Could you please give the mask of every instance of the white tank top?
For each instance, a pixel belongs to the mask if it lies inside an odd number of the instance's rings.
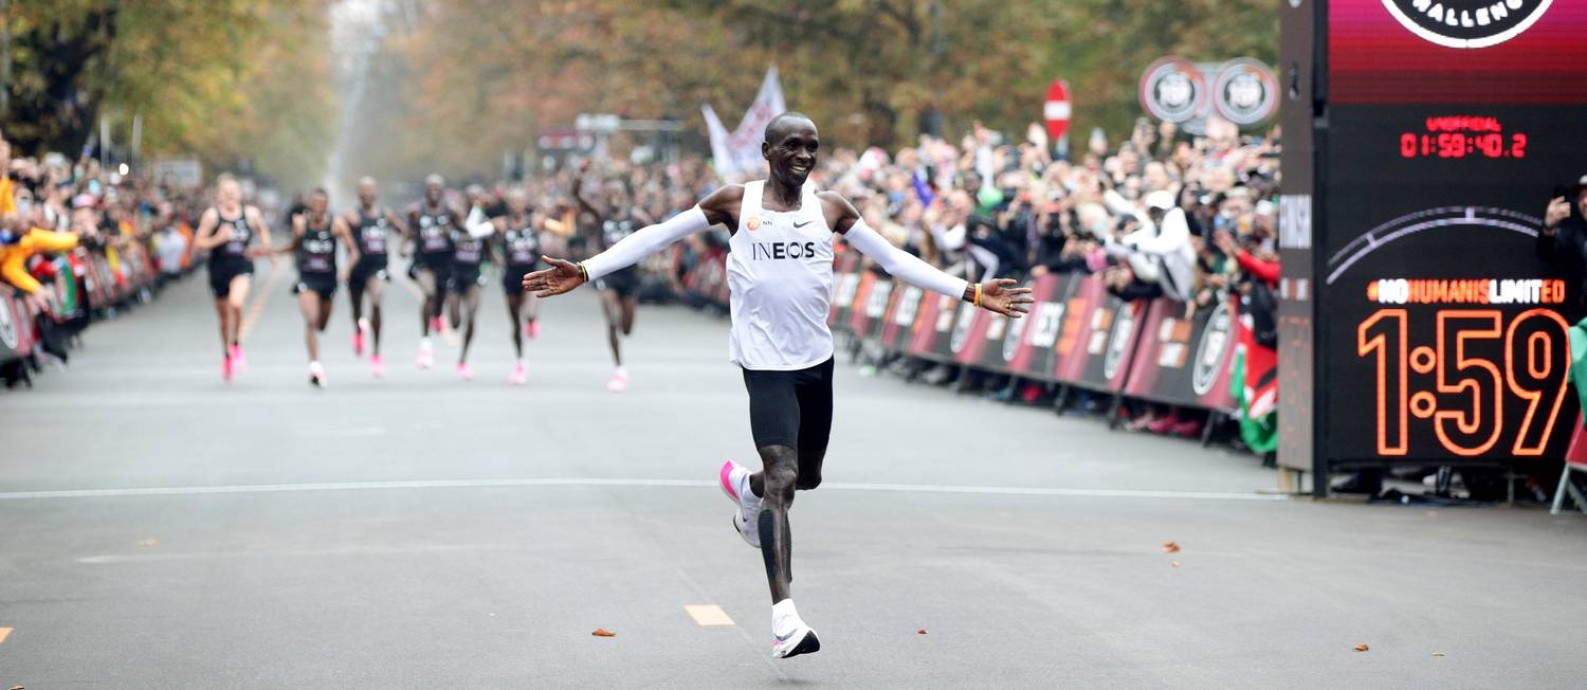
[[[730,361],[747,370],[798,370],[821,364],[833,355],[833,341],[827,322],[833,272],[833,240],[814,186],[804,185],[800,209],[790,212],[771,211],[762,207],[764,180],[746,183],[738,226],[731,239],[727,265],[731,312]]]

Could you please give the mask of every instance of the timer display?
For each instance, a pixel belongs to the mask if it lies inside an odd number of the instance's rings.
[[[1443,113],[1422,106],[1370,106],[1332,107],[1326,238],[1323,247],[1319,314],[1325,321],[1318,351],[1326,363],[1326,451],[1331,461],[1437,463],[1559,457],[1570,437],[1562,420],[1575,418],[1577,400],[1569,392],[1568,310],[1578,286],[1550,274],[1535,252],[1541,213],[1553,188],[1587,170],[1587,160],[1570,143],[1575,123],[1539,109],[1497,106]],[[1490,168],[1442,163],[1456,160],[1493,162],[1503,173],[1483,172]]]

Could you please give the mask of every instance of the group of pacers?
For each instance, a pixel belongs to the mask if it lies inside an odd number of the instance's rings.
[[[545,252],[561,253],[573,228],[532,205],[528,190],[515,186],[498,202],[476,186],[466,190],[462,207],[449,200],[445,180],[436,174],[425,179],[424,198],[401,213],[380,204],[376,180],[366,177],[357,184],[357,209],[333,215],[325,190],[316,190],[290,214],[291,234],[285,246],[273,245],[260,210],[244,203],[238,180],[226,174],[217,179],[215,204],[202,215],[192,250],[209,252],[208,273],[223,346],[223,378],[230,383],[247,365],[242,346],[242,323],[256,259],[292,257],[299,277],[292,287],[304,320],[310,384],[327,386],[327,373],[319,357],[320,336],[330,324],[336,292],[346,284],[355,328],[351,344],[356,356],[368,355],[372,376],[382,378],[387,371],[382,349],[382,299],[393,273],[392,253],[408,259],[407,277],[417,285],[420,296],[420,340],[414,365],[423,370],[436,366],[433,337],[442,334],[448,324],[461,340],[455,373],[465,381],[475,377],[468,358],[490,262],[499,265],[516,359],[507,380],[521,386],[529,380],[523,340],[539,336],[538,299],[523,289],[523,277],[539,268]],[[621,338],[632,332],[640,278],[636,267],[605,277],[599,286],[615,370],[606,387],[613,392],[625,391],[630,379],[621,357]],[[581,176],[572,191],[581,208],[599,222],[601,247],[610,246],[651,221],[629,205],[625,187],[608,184],[599,198],[587,198]]]

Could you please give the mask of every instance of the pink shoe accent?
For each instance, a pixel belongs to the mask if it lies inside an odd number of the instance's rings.
[[[223,360],[223,381],[229,383],[233,381],[235,373],[233,360],[228,354]]]
[[[240,371],[246,369],[247,365],[247,361],[240,344],[232,344],[229,349],[232,365],[235,371]]]
[[[444,329],[444,323],[442,317],[436,316],[438,317],[432,317],[431,322],[431,331],[434,333],[441,333]]]
[[[418,356],[415,361],[417,367],[421,369],[426,369],[431,368],[434,364],[433,348],[426,347],[421,345]]]
[[[465,363],[459,363],[456,367],[456,372],[461,379],[465,381],[469,381],[473,379],[473,373],[470,367]]]
[[[538,321],[531,321],[526,326],[526,334],[532,339],[537,338],[540,330]]]
[[[615,376],[608,382],[607,387],[610,392],[619,393],[626,391],[629,382],[627,377]]]
[[[730,459],[723,463],[719,472],[720,485],[725,494],[736,503],[741,502],[731,480],[731,474],[736,464]]]
[[[384,378],[386,374],[386,367],[382,356],[374,354],[371,358],[371,372],[375,378]]]
[[[353,349],[355,356],[361,357],[363,355],[365,343],[363,331],[360,329],[359,331],[355,331],[353,338]]]

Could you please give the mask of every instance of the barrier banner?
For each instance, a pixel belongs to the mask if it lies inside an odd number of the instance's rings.
[[[0,363],[7,362],[31,354],[33,343],[33,326],[28,306],[14,289],[7,285],[0,285]]]
[[[1007,364],[1003,360],[1001,343],[1008,329],[1009,318],[978,308],[971,306],[973,317],[964,345],[955,351],[955,360],[961,364],[998,373],[1005,373]]]
[[[862,271],[859,275],[859,285],[850,309],[847,329],[857,338],[864,339],[871,335],[871,327],[885,313],[886,299],[889,295],[892,283],[890,279],[882,278],[872,271]],[[881,307],[873,307],[873,294],[879,291],[883,292]]]
[[[1070,275],[1047,274],[1036,279],[1031,285],[1034,302],[1029,314],[1010,325],[1009,337],[1005,338],[1003,352],[1009,372],[1024,377],[1048,381],[1052,380],[1057,343],[1070,290],[1080,282]]]
[[[1144,313],[1147,305],[1145,301],[1126,303],[1109,293],[1100,276],[1090,275],[1079,279],[1080,284],[1065,310],[1065,322],[1057,346],[1058,360],[1055,366],[1055,380],[1095,390],[1121,391],[1135,344],[1136,325]]]
[[[911,330],[911,336],[905,351],[911,356],[936,359],[937,341],[946,340],[951,330],[956,300],[946,295],[928,294],[923,300]]]
[[[912,328],[921,312],[923,304],[930,299],[927,293],[919,287],[900,283],[893,288],[893,297],[880,332],[880,345],[887,352],[901,352],[909,345],[913,332]]]
[[[857,270],[859,258],[856,252],[848,251],[836,258],[834,289],[829,308],[829,326],[840,330],[848,328],[851,313],[859,289],[860,275]]]
[[[1186,304],[1166,299],[1158,299],[1151,302],[1140,325],[1139,342],[1124,390],[1125,395],[1156,402],[1233,412],[1236,406],[1230,391],[1230,364],[1234,353],[1238,317],[1234,300],[1227,300],[1210,308],[1199,309],[1187,319]]]

